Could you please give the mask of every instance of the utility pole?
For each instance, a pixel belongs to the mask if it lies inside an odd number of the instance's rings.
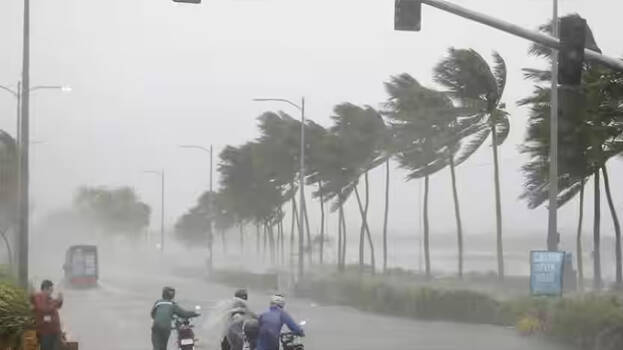
[[[558,100],[558,49],[552,49],[552,68],[550,122],[550,142],[549,197],[549,208],[547,246],[549,251],[558,251],[557,213],[558,205],[557,206],[558,186],[558,119],[559,115]],[[558,0],[553,0],[552,35],[558,39]]]
[[[213,191],[213,145],[211,144],[209,148],[204,147],[199,145],[182,145],[178,146],[181,148],[190,149],[195,149],[203,151],[209,153],[210,161],[209,188],[210,193],[214,192]]]
[[[299,226],[299,238],[298,270],[299,281],[303,278],[304,272],[304,218],[305,208],[304,185],[305,169],[304,165],[305,149],[305,98],[302,96],[300,106],[290,100],[278,98],[256,98],[252,101],[261,102],[266,102],[271,101],[287,103],[300,111],[301,115],[301,128],[300,157],[300,171],[299,175],[300,189]]]
[[[164,169],[162,169],[161,172],[161,254],[164,253],[164,225],[165,205],[164,207],[165,199],[165,194],[164,196],[165,188],[165,176]]]
[[[300,172],[299,176],[300,186],[300,197],[299,220],[299,243],[298,270],[299,280],[303,280],[304,270],[304,215],[305,209],[304,186],[304,168],[305,146],[305,100],[303,96],[301,99],[301,133],[300,156]]]
[[[161,180],[161,225],[160,232],[161,236],[160,245],[161,254],[164,253],[164,247],[165,241],[164,237],[165,203],[165,172],[163,168],[161,171],[144,171],[144,173],[147,173],[160,176]]]
[[[29,76],[30,54],[30,0],[24,0],[23,37],[23,55],[21,103],[20,147],[19,166],[19,228],[18,245],[19,249],[18,258],[18,274],[20,285],[24,288],[28,288],[29,274],[28,264],[29,262],[29,105],[30,83]]]

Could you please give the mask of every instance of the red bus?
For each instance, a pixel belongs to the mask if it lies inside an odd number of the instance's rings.
[[[63,267],[65,275],[65,280],[70,286],[77,287],[93,287],[97,285],[98,277],[98,261],[97,246],[91,245],[78,245],[69,247],[66,253],[65,263]]]

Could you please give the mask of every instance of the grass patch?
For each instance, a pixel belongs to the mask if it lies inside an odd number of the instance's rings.
[[[304,280],[297,283],[294,288],[294,295],[330,304],[350,306],[363,311],[416,319],[510,326],[515,326],[522,335],[542,335],[580,349],[593,350],[600,333],[610,329],[623,329],[623,303],[621,295],[605,294],[574,295],[562,298],[551,298],[520,296],[495,297],[491,294],[472,289],[460,289],[460,282],[447,283],[429,282],[417,276],[398,271],[385,275],[360,274],[356,269],[347,269],[344,273],[308,272]],[[249,272],[230,270],[221,270],[212,273],[211,280],[236,287],[246,287],[265,290],[278,290],[278,273],[255,274]]]

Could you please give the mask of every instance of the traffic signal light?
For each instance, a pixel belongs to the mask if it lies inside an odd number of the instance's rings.
[[[174,2],[185,3],[200,4],[201,2],[201,0],[173,0]]]
[[[558,83],[564,85],[579,85],[581,82],[581,77],[584,59],[584,52],[586,41],[587,27],[586,20],[578,16],[569,16],[561,18],[560,23],[560,45],[558,63],[559,63],[558,76]]]
[[[395,10],[394,29],[398,31],[420,31],[421,27],[421,10],[422,4],[420,0],[395,0]]]

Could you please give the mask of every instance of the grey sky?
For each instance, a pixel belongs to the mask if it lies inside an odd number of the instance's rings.
[[[159,196],[158,178],[140,173],[144,170],[165,168],[167,176],[168,224],[189,207],[208,184],[208,154],[176,148],[179,143],[214,144],[218,152],[225,144],[239,144],[257,136],[254,118],[266,109],[281,109],[294,114],[287,106],[252,103],[252,97],[281,97],[295,99],[307,96],[309,117],[327,126],[333,105],[344,101],[377,106],[386,99],[382,84],[390,75],[406,72],[431,86],[431,70],[449,47],[472,48],[487,56],[495,49],[507,60],[509,75],[505,98],[512,117],[511,137],[501,149],[504,226],[508,234],[546,229],[546,210],[529,211],[517,198],[523,180],[518,168],[522,162],[516,148],[523,138],[527,111],[516,107],[514,102],[531,92],[531,85],[522,79],[520,68],[540,64],[527,56],[528,42],[425,6],[422,33],[393,32],[393,0],[206,0],[199,6],[173,4],[170,0],[32,0],[32,84],[68,84],[74,88],[70,95],[45,90],[32,97],[32,138],[47,143],[33,146],[32,165],[33,201],[39,213],[68,204],[77,185],[131,185],[157,211]],[[461,202],[467,234],[494,232],[493,192],[490,147],[486,147],[458,169]],[[613,0],[561,0],[561,15],[576,11],[587,19],[603,52],[613,56],[623,55],[620,34],[611,28],[620,20],[623,3]],[[21,67],[21,0],[0,1],[0,84],[17,82]],[[551,17],[551,0],[454,0],[456,2],[533,29]],[[392,178],[391,229],[407,230],[418,226],[418,182],[402,183],[403,172],[397,170]],[[432,230],[450,232],[454,227],[448,174],[444,171],[432,180]],[[372,173],[372,224],[378,227],[382,221],[383,171]],[[15,104],[11,97],[0,93],[0,127],[13,133]],[[571,239],[575,229],[576,207],[574,202],[561,211],[562,230]],[[619,209],[623,209],[622,184],[614,174],[622,170],[618,160],[612,163],[613,192]],[[609,215],[601,214],[608,235],[611,231]],[[592,206],[587,205],[587,230],[590,226]]]

